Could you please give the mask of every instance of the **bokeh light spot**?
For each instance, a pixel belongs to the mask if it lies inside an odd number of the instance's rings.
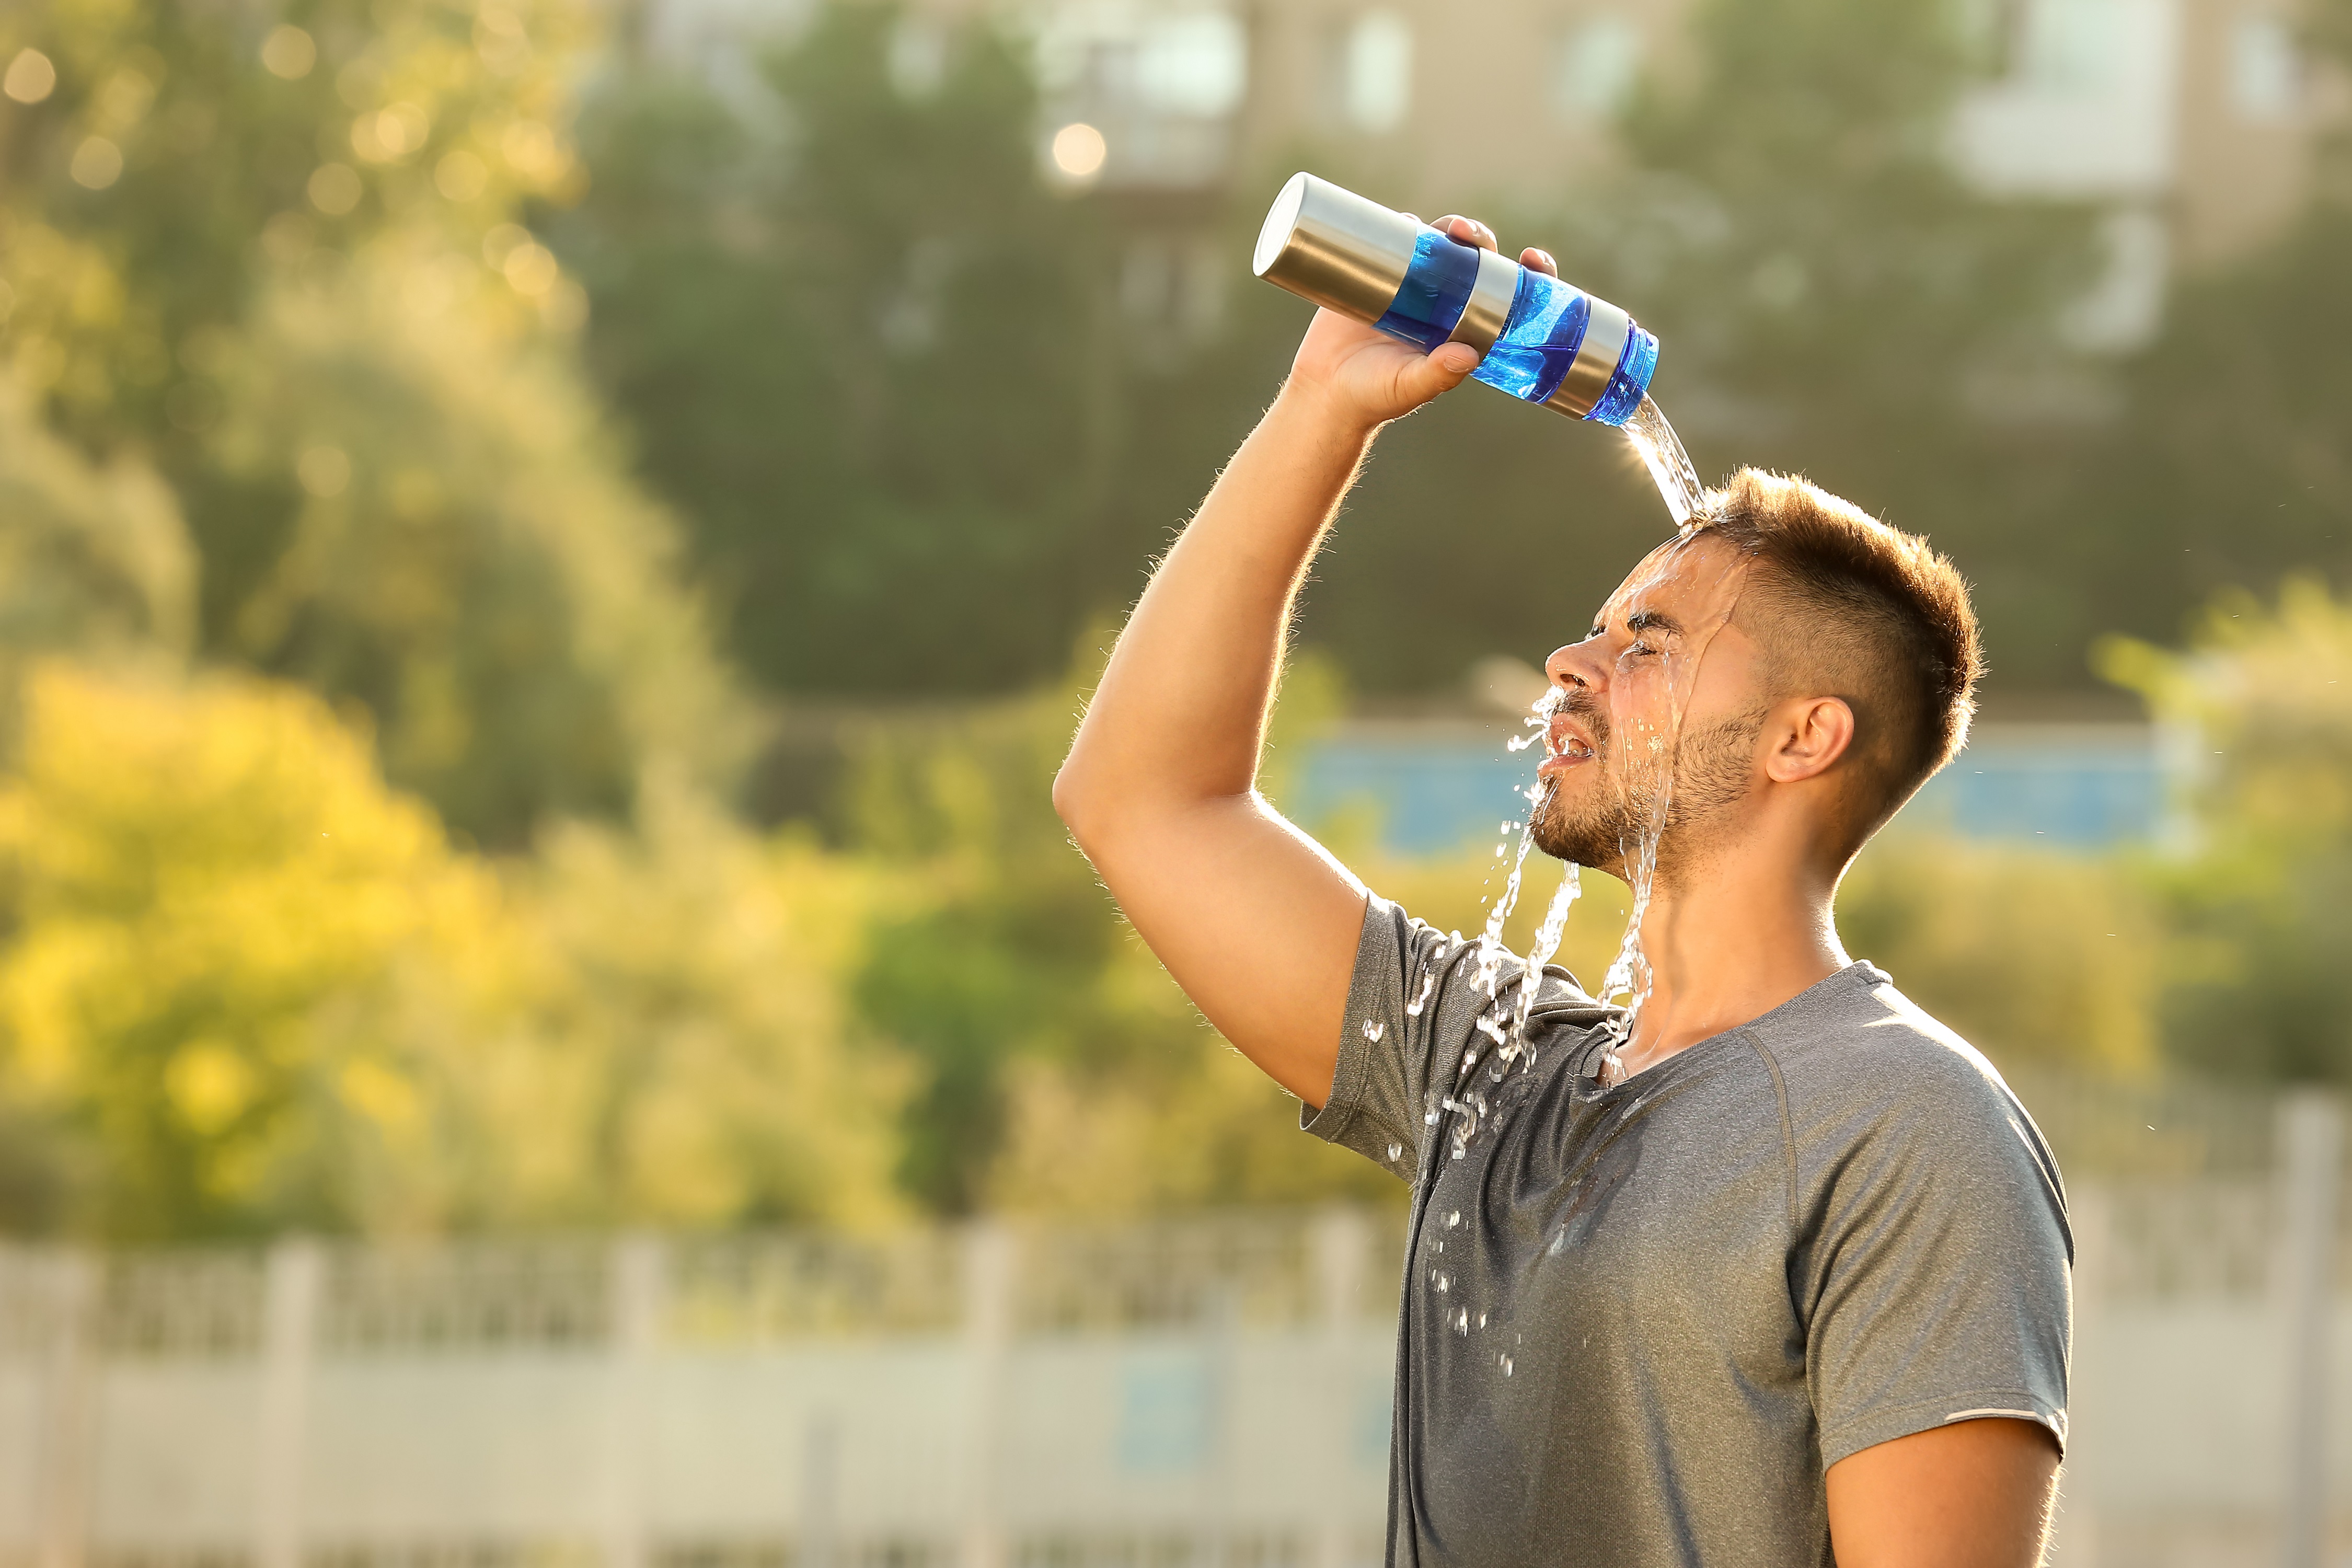
[[[501,269],[509,283],[519,293],[534,298],[546,294],[559,278],[559,266],[551,251],[535,242],[528,242],[512,248],[505,258]]]
[[[311,36],[299,27],[289,25],[276,27],[266,37],[260,51],[261,62],[272,74],[288,80],[299,79],[310,72],[316,61],[316,47]]]
[[[102,190],[110,186],[119,179],[123,168],[122,153],[115,142],[104,137],[93,136],[84,140],[76,150],[69,167],[70,177],[77,183],[90,190]]]
[[[39,50],[28,47],[20,51],[13,59],[0,83],[0,89],[10,99],[24,104],[36,104],[48,98],[56,87],[57,72],[51,59]]]
[[[1061,128],[1054,136],[1051,145],[1051,155],[1055,167],[1066,175],[1079,179],[1090,178],[1100,171],[1107,158],[1107,142],[1101,132],[1087,122],[1074,122]]]
[[[331,216],[345,216],[356,207],[362,193],[362,181],[354,170],[341,163],[331,163],[320,166],[310,175],[307,187],[308,197],[320,212]]]

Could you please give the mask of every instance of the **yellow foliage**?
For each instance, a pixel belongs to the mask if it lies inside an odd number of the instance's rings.
[[[290,1225],[412,1232],[487,1225],[729,1223],[755,1218],[874,1222],[893,1213],[891,1130],[905,1073],[850,1017],[842,991],[871,914],[899,889],[886,875],[799,842],[761,840],[681,785],[650,791],[640,832],[576,826],[552,833],[541,857],[503,868],[452,847],[428,808],[383,784],[364,740],[299,689],[247,678],[136,679],[50,662],[29,678],[22,765],[0,788],[0,875],[16,932],[0,957],[0,1100],[73,1130],[99,1178],[75,1224],[120,1237],[179,1236]]]
[[[2160,1061],[2155,1012],[2166,965],[2163,910],[2138,868],[2117,856],[2076,856],[1923,836],[1890,835],[1866,848],[1839,892],[1837,921],[1849,951],[1889,972],[1899,989],[2004,1067],[2055,1068],[2117,1078],[2143,1078],[2157,1072]]]

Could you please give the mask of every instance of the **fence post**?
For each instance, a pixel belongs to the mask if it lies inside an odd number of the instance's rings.
[[[1003,1568],[1008,1557],[1001,1510],[998,1436],[1003,1426],[1000,1414],[1009,1388],[1006,1373],[1013,1331],[1013,1290],[1016,1276],[1018,1241],[1008,1228],[995,1222],[977,1222],[965,1230],[963,1241],[964,1324],[970,1396],[966,1435],[966,1513],[958,1554],[958,1568]]]
[[[836,1563],[856,1559],[842,1549],[840,1517],[842,1425],[829,1409],[814,1413],[804,1424],[796,1568],[836,1568]]]
[[[2325,1554],[2327,1502],[2326,1467],[2328,1342],[2332,1328],[2337,1195],[2342,1177],[2343,1115],[2333,1095],[2305,1089],[2288,1095],[2279,1110],[2284,1219],[2280,1281],[2286,1321],[2287,1444],[2282,1538],[2284,1568],[2321,1568]]]
[[[310,1374],[314,1354],[323,1258],[316,1243],[295,1237],[272,1245],[265,1259],[254,1551],[257,1568],[300,1568],[302,1558],[302,1516]]]
[[[1366,1215],[1355,1209],[1334,1208],[1318,1215],[1311,1233],[1310,1253],[1327,1365],[1324,1405],[1339,1426],[1328,1455],[1336,1473],[1351,1446],[1352,1435],[1346,1426],[1356,1406],[1349,1349],[1361,1310],[1361,1293],[1369,1273],[1372,1237]],[[1343,1568],[1348,1560],[1352,1522],[1328,1505],[1318,1525],[1313,1558],[1316,1568]],[[1322,1489],[1325,1499],[1335,1500],[1342,1492],[1339,1475],[1333,1473]]]
[[[667,1288],[665,1258],[660,1242],[651,1237],[634,1235],[620,1238],[608,1253],[609,1351],[605,1442],[606,1510],[605,1568],[644,1568],[648,1560],[644,1475],[652,1394],[651,1372]]]
[[[38,1485],[34,1497],[36,1560],[41,1568],[81,1568],[90,1437],[87,1424],[90,1376],[96,1351],[97,1262],[87,1256],[65,1251],[52,1256],[32,1277],[37,1291],[39,1335],[44,1360],[37,1456]]]

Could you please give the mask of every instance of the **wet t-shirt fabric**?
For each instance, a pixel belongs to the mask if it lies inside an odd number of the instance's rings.
[[[1412,1565],[1575,1564],[1580,1568],[1831,1563],[1824,1471],[1856,1450],[1956,1420],[2002,1415],[2065,1434],[2072,1246],[2059,1173],[2039,1131],[1985,1058],[1900,994],[1885,973],[1857,962],[1769,1013],[1604,1090],[1595,1080],[1608,1012],[1558,967],[1544,971],[1529,1019],[1532,1055],[1504,1058],[1520,966],[1503,965],[1497,1004],[1479,980],[1479,953],[1376,898],[1368,904],[1332,1093],[1306,1130],[1364,1154],[1415,1185],[1401,1311],[1391,1466],[1389,1562]]]

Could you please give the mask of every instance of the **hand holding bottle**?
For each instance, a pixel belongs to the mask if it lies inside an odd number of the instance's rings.
[[[1479,352],[1465,342],[1444,342],[1429,352],[1325,307],[1318,310],[1297,352],[1285,392],[1310,395],[1333,417],[1354,428],[1367,429],[1404,416],[1461,383],[1480,363]],[[1496,251],[1497,239],[1489,226],[1475,219],[1451,215],[1433,226],[1461,245]],[[1557,277],[1557,263],[1547,252],[1531,247],[1521,253],[1521,266]]]
[[[1405,352],[1374,354],[1363,331],[1312,331],[1297,366],[1300,384],[1332,390],[1340,410],[1376,423],[1397,416],[1456,383],[1466,362],[1478,380],[1575,419],[1622,426],[1640,409],[1657,360],[1658,341],[1621,309],[1561,282],[1549,255],[1530,248],[1517,264],[1499,256],[1491,229],[1455,216],[1432,226],[1302,172],[1286,183],[1267,216],[1254,253],[1253,270],[1270,282],[1401,342]]]

